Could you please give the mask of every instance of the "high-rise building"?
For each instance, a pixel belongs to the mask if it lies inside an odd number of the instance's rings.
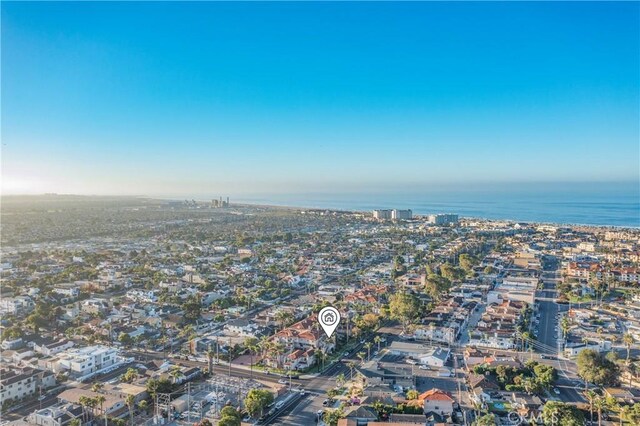
[[[396,220],[408,220],[412,219],[412,210],[408,209],[407,210],[403,210],[393,209],[391,213],[391,219]]]
[[[435,225],[439,225],[454,224],[458,222],[458,214],[436,214],[428,216],[428,222]]]
[[[373,210],[373,216],[375,219],[382,220],[388,220],[392,218],[392,211],[390,210],[379,209],[377,210]]]

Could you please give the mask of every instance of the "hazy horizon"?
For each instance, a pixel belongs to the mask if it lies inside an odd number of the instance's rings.
[[[55,193],[164,196],[174,194],[273,194],[416,189],[443,186],[526,184],[533,182],[614,182],[638,183],[640,172],[640,52],[640,3],[268,3],[112,3],[2,2],[2,194]]]

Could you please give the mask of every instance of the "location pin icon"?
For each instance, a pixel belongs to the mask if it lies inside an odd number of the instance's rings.
[[[318,319],[319,323],[325,332],[328,338],[330,338],[339,324],[341,317],[339,312],[336,308],[328,306],[324,308],[320,311],[318,315]]]

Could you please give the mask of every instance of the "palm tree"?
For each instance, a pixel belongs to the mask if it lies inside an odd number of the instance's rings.
[[[135,398],[134,395],[127,395],[125,399],[125,402],[128,408],[129,412],[130,419],[131,425],[132,426],[134,425],[133,410],[135,402]]]
[[[373,340],[376,345],[377,343],[377,350],[380,351],[380,343],[382,342],[382,338],[378,335],[376,335]]]
[[[593,399],[592,404],[596,411],[598,415],[598,425],[601,426],[602,424],[602,416],[604,411],[607,411],[608,407],[608,402],[606,398],[599,396],[595,396],[597,397]]]
[[[173,379],[174,383],[178,384],[178,379],[181,378],[182,374],[181,370],[179,366],[173,366],[170,371],[169,374],[169,376]]]
[[[594,404],[595,400],[599,397],[597,393],[596,393],[592,390],[586,390],[585,394],[589,403],[589,408],[591,423],[593,423],[593,416]]]
[[[363,352],[358,352],[357,356],[360,360],[361,361],[361,365],[365,364],[364,363],[365,357],[365,353]]]
[[[619,426],[623,426],[623,420],[625,420],[627,416],[630,411],[630,406],[624,405],[618,405],[619,425]]]
[[[321,368],[324,369],[324,366],[327,356],[326,352],[322,349],[320,349],[317,353],[320,362],[318,364],[318,370],[319,372]]]
[[[90,398],[84,395],[79,397],[78,402],[82,408],[82,411],[83,423],[87,421],[87,407],[89,407],[90,403]]]
[[[209,347],[206,353],[208,361],[208,368],[210,376],[214,375],[213,374],[213,360],[215,355],[215,351],[214,351]]]
[[[370,358],[370,350],[373,345],[373,343],[371,342],[366,342],[364,346],[367,350],[367,362]]]
[[[342,387],[342,385],[344,385],[346,379],[343,373],[340,373],[336,378],[336,385],[337,383],[338,387]]]
[[[633,344],[635,341],[633,336],[629,333],[625,333],[622,338],[623,343],[625,344],[627,353],[626,356],[626,362],[627,366],[629,364],[630,354],[630,349]]]
[[[249,351],[250,357],[250,377],[253,378],[253,357],[255,352],[257,352],[259,343],[257,339],[252,337],[249,337],[245,339],[244,345],[247,349]]]
[[[148,408],[148,404],[147,400],[143,400],[138,403],[138,408],[146,414]]]
[[[355,363],[353,361],[349,361],[347,364],[347,365],[350,370],[350,379],[353,380],[353,371],[355,367]]]
[[[93,392],[100,393],[100,391],[104,388],[104,384],[100,382],[97,382],[92,385],[91,389]]]
[[[104,402],[106,401],[106,397],[103,395],[99,395],[95,397],[95,399],[98,405],[100,405],[100,410],[103,414],[105,426],[107,426],[107,418],[106,413],[104,409]]]

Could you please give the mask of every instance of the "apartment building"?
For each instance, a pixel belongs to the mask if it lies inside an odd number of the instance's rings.
[[[37,369],[26,368],[24,369],[12,369],[4,368],[0,370],[0,405],[8,401],[16,401],[30,397],[35,397],[41,389],[46,389],[55,385],[55,376],[50,372]]]
[[[117,349],[99,345],[80,348],[69,349],[52,358],[45,361],[47,368],[56,373],[66,373],[73,377],[83,377],[113,365],[117,362]]]
[[[35,304],[31,298],[27,296],[18,296],[16,297],[6,297],[0,298],[0,314],[5,315],[9,314],[13,315],[26,313],[32,310],[35,306]]]

